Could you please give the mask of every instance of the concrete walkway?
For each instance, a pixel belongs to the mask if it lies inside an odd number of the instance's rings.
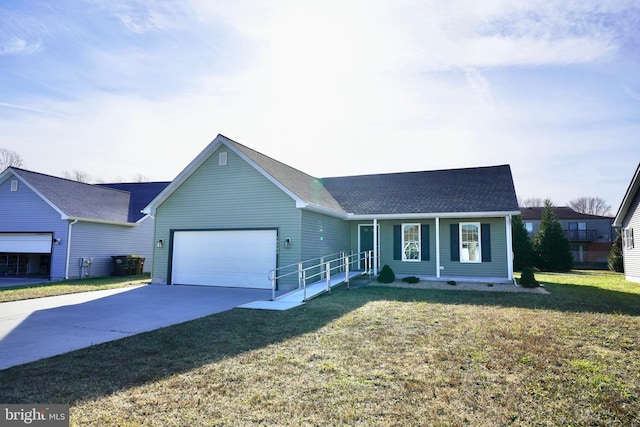
[[[311,299],[328,291],[326,279],[307,285],[306,289],[298,289],[276,298],[276,300],[257,301],[244,304],[239,306],[239,308],[284,311],[299,306]],[[341,272],[332,276],[330,279],[329,289],[342,284],[346,283],[347,279],[346,274]],[[360,271],[349,272],[348,276],[349,280],[356,278],[364,274]]]
[[[269,299],[272,291],[268,290],[189,286],[144,285],[140,286],[51,297],[4,303],[0,303],[0,370],[6,368],[79,349],[93,345],[184,322],[228,310],[252,301]]]

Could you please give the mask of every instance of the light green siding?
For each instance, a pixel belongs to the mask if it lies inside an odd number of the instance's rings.
[[[505,279],[508,275],[506,245],[506,230],[504,218],[481,218],[477,219],[456,219],[452,220],[448,219],[444,219],[440,221],[441,257],[441,265],[445,268],[441,270],[441,275],[446,276],[500,277]],[[477,222],[490,224],[491,238],[491,262],[473,263],[464,263],[457,261],[451,261],[451,247],[450,224],[458,224],[461,222]]]
[[[170,242],[170,230],[277,228],[279,238],[278,265],[285,265],[298,262],[300,255],[300,212],[295,206],[295,201],[237,155],[223,146],[203,164],[163,203],[156,210],[156,220],[155,241]],[[162,248],[154,248],[153,280],[157,283],[167,283],[168,277],[170,244],[164,244]],[[227,151],[227,165],[221,167],[218,163],[218,151]],[[290,249],[283,249],[284,237],[290,237],[293,242]]]
[[[435,221],[431,219],[415,220],[388,220],[378,221],[380,232],[380,266],[389,265],[396,274],[403,275],[412,275],[435,276],[436,272],[435,267]],[[430,256],[429,261],[409,262],[399,260],[395,260],[393,255],[394,245],[393,226],[403,224],[429,224]],[[358,224],[372,225],[372,222],[357,222],[352,225],[352,243],[354,252],[358,250],[359,229]]]
[[[342,219],[308,211],[301,211],[302,217],[302,259],[304,260],[323,256],[343,251],[350,251],[349,238],[349,224]]]
[[[297,208],[293,199],[245,161],[224,146],[211,155],[156,211],[156,228],[154,241],[163,240],[163,247],[154,249],[153,279],[155,283],[168,283],[171,231],[180,230],[244,229],[273,228],[278,229],[278,267],[294,264],[306,260],[349,249],[349,224],[342,219]],[[279,288],[297,287],[297,276],[291,276],[278,282]],[[218,152],[227,151],[227,166],[218,165]],[[290,239],[291,245],[285,249],[285,239]]]
[[[477,219],[440,219],[440,266],[445,267],[440,270],[441,278],[456,276],[506,278],[508,277],[506,246],[506,231],[504,218],[481,218]],[[389,265],[396,274],[436,277],[437,273],[436,266],[436,232],[434,219],[409,219],[405,220],[386,220],[378,221],[380,228],[380,265]],[[491,262],[473,263],[462,263],[458,261],[451,261],[450,232],[450,224],[456,224],[460,222],[477,222],[490,224],[491,240]],[[393,225],[410,224],[429,224],[430,259],[427,261],[413,262],[394,260],[394,246]],[[354,251],[358,251],[359,224],[373,225],[371,221],[352,221],[351,226],[351,246]]]

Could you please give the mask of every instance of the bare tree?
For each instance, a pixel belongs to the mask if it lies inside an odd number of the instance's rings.
[[[534,207],[541,207],[545,206],[544,200],[542,198],[538,197],[530,197],[532,198],[528,198],[520,200],[519,201],[519,206],[523,208]]]
[[[569,206],[575,211],[581,213],[587,214],[604,216],[610,212],[611,206],[607,204],[605,200],[599,197],[580,197],[570,201]]]
[[[0,148],[0,171],[3,171],[9,167],[20,167],[23,165],[23,161],[20,155],[13,151],[2,148]]]
[[[84,183],[90,183],[91,179],[89,174],[83,171],[77,170],[74,169],[72,172],[65,171],[63,174],[64,178]]]
[[[133,181],[138,183],[149,182],[150,182],[150,179],[148,177],[141,173],[137,173],[133,178]]]

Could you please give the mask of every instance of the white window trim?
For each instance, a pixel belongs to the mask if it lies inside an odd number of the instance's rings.
[[[219,166],[226,166],[228,163],[227,156],[227,152],[220,152],[219,155]]]
[[[12,192],[16,192],[18,189],[18,180],[12,180],[11,182],[11,186],[10,191]]]
[[[633,228],[631,227],[627,227],[622,230],[623,247],[628,250],[633,249],[634,249],[634,241]]]
[[[402,262],[421,262],[421,256],[422,258],[421,249],[421,238],[422,240],[421,231],[421,224],[417,223],[404,223],[401,225],[402,257]],[[413,226],[417,227],[418,233],[417,241],[418,249],[418,255],[417,259],[406,259],[405,242],[405,227],[410,227],[408,226]]]
[[[472,263],[477,264],[482,263],[482,253],[481,240],[482,242],[481,233],[481,226],[480,222],[460,222],[459,225],[459,243],[460,263]],[[463,249],[463,245],[462,230],[464,225],[472,225],[477,227],[478,233],[478,260],[465,260],[463,255],[464,253]]]

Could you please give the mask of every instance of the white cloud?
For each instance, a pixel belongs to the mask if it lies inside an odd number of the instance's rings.
[[[182,26],[184,22],[186,3],[180,1],[127,0],[102,3],[100,5],[113,13],[122,23],[128,30],[134,33],[141,34],[153,31],[162,31]]]
[[[560,72],[568,65],[612,61],[620,52],[616,30],[595,18],[600,5],[565,2],[461,1],[392,2],[374,1],[283,1],[273,2],[193,0],[189,2],[119,2],[108,9],[128,30],[126,48],[102,50],[100,42],[82,53],[90,60],[91,70],[78,70],[93,79],[74,95],[76,101],[33,100],[34,104],[7,100],[2,106],[15,110],[13,116],[1,121],[0,147],[14,144],[30,168],[55,175],[75,168],[107,181],[140,173],[154,179],[172,179],[219,132],[313,175],[327,176],[511,163],[522,196],[555,196],[535,188],[577,191],[595,156],[608,168],[614,159],[598,149],[608,134],[626,142],[634,129],[585,128],[585,123],[614,122],[629,110],[612,108],[612,100],[594,99],[589,87],[576,82],[574,92],[555,90],[567,80],[550,85],[546,77],[540,77],[539,87],[523,88],[515,96],[491,71],[509,70],[518,86],[518,72],[535,70],[540,66]],[[580,179],[567,176],[576,152],[580,153]],[[56,147],[46,159],[41,155],[43,140]],[[60,117],[29,114],[40,111],[55,111]],[[175,57],[175,51],[193,49],[195,54]],[[191,62],[193,56],[206,56],[209,62]],[[228,61],[233,72],[219,70]],[[155,44],[159,32],[167,38]]]
[[[31,43],[21,38],[13,37],[8,40],[6,40],[0,44],[0,56],[9,55],[14,55],[29,54],[34,53],[40,50],[42,46],[40,42]]]

